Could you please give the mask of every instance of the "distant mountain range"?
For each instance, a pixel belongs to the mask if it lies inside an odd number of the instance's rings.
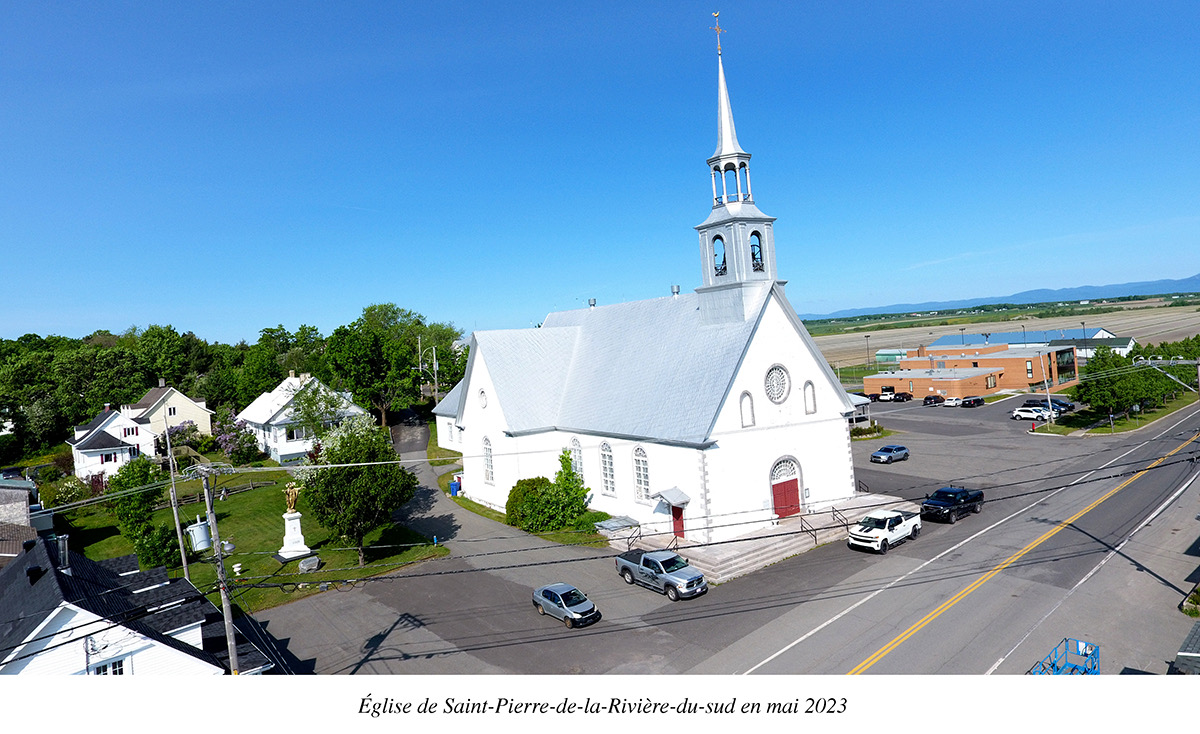
[[[1126,296],[1143,296],[1180,293],[1200,293],[1200,273],[1188,278],[1173,280],[1169,279],[1098,286],[1083,286],[1070,288],[1030,290],[1007,296],[948,301],[913,303],[843,310],[827,314],[800,314],[802,319],[844,318],[865,315],[937,311],[975,307],[980,305],[1004,303],[1023,304],[1058,302],[1077,302],[1083,300],[1096,300]]]

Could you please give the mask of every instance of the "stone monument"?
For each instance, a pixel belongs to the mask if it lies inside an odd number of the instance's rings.
[[[275,557],[283,562],[312,555],[313,551],[305,544],[300,522],[302,514],[296,511],[296,502],[300,488],[296,482],[289,482],[284,491],[286,498],[287,510],[283,515],[285,526],[284,544]]]

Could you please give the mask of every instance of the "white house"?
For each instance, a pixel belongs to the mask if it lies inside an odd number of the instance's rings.
[[[566,447],[591,493],[589,507],[637,521],[645,532],[668,532],[700,543],[731,538],[853,495],[855,486],[848,421],[855,409],[784,294],[785,281],[777,279],[773,221],[754,204],[748,166],[750,156],[738,145],[720,56],[718,60],[718,148],[708,162],[712,186],[711,213],[698,229],[702,285],[692,294],[673,293],[662,298],[550,314],[540,328],[475,332],[465,377],[435,409],[439,445],[463,453],[462,491],[477,502],[502,509],[516,480],[536,476],[554,477],[560,452]]]
[[[118,411],[112,410],[106,405],[104,410],[86,425],[76,427],[72,438],[66,442],[71,445],[76,477],[86,482],[104,482],[128,462],[140,455],[153,456],[156,434],[150,427],[148,418],[131,418]]]
[[[138,402],[121,406],[120,412],[127,417],[134,419],[146,418],[151,429],[158,435],[162,435],[168,427],[173,427],[189,421],[195,424],[200,434],[211,435],[211,418],[215,411],[206,407],[205,401],[191,398],[173,387],[167,386],[161,378],[158,387],[150,389]]]
[[[272,392],[262,394],[237,416],[238,421],[245,421],[258,440],[260,449],[282,464],[297,461],[312,449],[313,437],[305,426],[300,424],[292,409],[293,400],[303,390],[321,390],[337,396],[341,402],[341,408],[336,419],[331,422],[335,425],[350,416],[368,412],[353,403],[349,393],[335,393],[309,374],[301,374],[298,378],[292,371]]]
[[[53,540],[28,541],[25,550],[0,571],[0,609],[4,610],[4,625],[0,625],[0,674],[91,675],[222,675],[230,672],[224,625],[218,610],[185,579],[169,579],[163,568],[140,572],[134,555],[98,563],[66,550],[66,535]],[[239,674],[259,674],[274,666],[257,647],[235,632]]]

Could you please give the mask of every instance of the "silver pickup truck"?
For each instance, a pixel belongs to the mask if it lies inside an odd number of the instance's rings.
[[[640,549],[633,549],[618,556],[615,561],[617,573],[629,584],[638,583],[663,592],[671,601],[703,594],[707,591],[707,584],[702,574],[677,554],[670,551],[647,551]]]

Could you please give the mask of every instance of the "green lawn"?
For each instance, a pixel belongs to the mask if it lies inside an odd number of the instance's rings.
[[[357,567],[357,550],[330,536],[308,511],[302,492],[296,508],[305,515],[302,524],[306,545],[318,553],[323,565],[317,572],[298,574],[298,561],[281,564],[272,557],[283,544],[285,499],[282,492],[289,475],[285,472],[271,472],[282,476],[271,485],[235,494],[214,503],[222,540],[231,540],[237,547],[225,562],[235,604],[249,612],[276,606],[317,591],[319,582],[358,579],[390,572],[408,563],[448,554],[448,550],[398,525],[376,531],[366,538],[366,568]],[[72,547],[94,561],[133,553],[132,546],[120,535],[108,510],[99,505],[56,516],[56,530],[70,535]],[[216,570],[211,562],[201,561],[189,563],[190,580],[203,591],[209,590],[216,580]],[[204,515],[204,504],[195,502],[180,507],[180,522],[185,528]],[[174,525],[170,508],[155,512],[154,522]],[[247,475],[222,476],[216,490],[226,482],[245,483]],[[253,588],[252,583],[284,584],[286,588]],[[233,566],[237,562],[243,567],[240,577],[234,577]],[[182,576],[182,568],[169,571],[172,577]],[[209,596],[218,605],[216,593]]]
[[[435,467],[448,465],[461,462],[462,453],[439,447],[437,443],[437,425],[435,420],[428,423],[429,429],[429,437],[426,454],[430,464]]]

